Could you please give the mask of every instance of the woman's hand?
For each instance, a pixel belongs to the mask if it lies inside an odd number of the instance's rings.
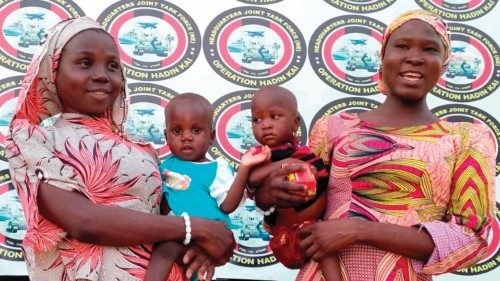
[[[233,233],[229,230],[224,222],[197,218],[191,218],[192,233],[194,241],[213,258],[214,264],[218,266],[222,265],[228,262],[230,258],[233,254],[233,250],[236,244],[234,238]]]
[[[353,219],[340,219],[336,220],[332,220],[316,222],[312,224],[304,226],[299,230],[299,234],[302,239],[299,245],[305,250],[306,254],[315,260],[318,261],[324,257],[344,249],[358,242],[357,231],[359,225],[361,221]]]
[[[309,165],[301,161],[301,163],[292,163],[283,167],[274,170],[267,176],[260,187],[256,189],[255,200],[258,206],[265,210],[266,210],[273,206],[285,208],[297,206],[302,204],[313,198],[300,194],[305,193],[305,186],[300,184],[288,181],[285,178],[287,174],[303,171],[305,170],[303,166],[304,164]]]
[[[208,253],[201,248],[197,243],[193,243],[187,250],[183,258],[183,262],[187,267],[186,272],[186,276],[189,280],[193,273],[197,272],[198,280],[212,280],[214,273],[215,269],[215,265],[212,259]]]

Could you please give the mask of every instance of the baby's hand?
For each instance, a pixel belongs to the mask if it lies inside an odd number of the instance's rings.
[[[271,158],[271,149],[267,146],[263,146],[260,152],[259,153],[257,148],[253,147],[242,156],[240,165],[245,166],[251,168],[259,164],[263,163],[267,161]]]

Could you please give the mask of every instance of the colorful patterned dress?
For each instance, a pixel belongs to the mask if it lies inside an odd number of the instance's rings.
[[[431,124],[398,129],[386,127],[379,127],[360,120],[356,114],[341,113],[337,116],[329,116],[317,122],[311,133],[310,147],[331,166],[326,218],[331,219],[350,217],[404,226],[425,228],[430,234],[435,244],[435,249],[428,261],[424,263],[366,245],[356,244],[340,252],[342,270],[348,280],[432,280],[431,276],[469,266],[480,260],[486,251],[487,245],[486,237],[494,216],[494,184],[495,174],[493,138],[486,127],[469,123],[452,123],[441,121]],[[323,280],[318,264],[312,261],[302,269],[296,280]]]
[[[40,178],[47,183],[66,190],[78,192],[95,204],[117,206],[147,213],[159,213],[160,189],[161,181],[154,149],[149,145],[132,143],[123,137],[113,133],[108,118],[94,118],[79,114],[65,113],[54,124],[46,129],[23,120],[16,120],[14,124],[12,138],[8,146],[10,172],[19,195],[28,226],[23,246],[29,274],[32,280],[143,280],[151,251],[151,245],[140,245],[128,247],[110,247],[83,243],[69,236],[61,229],[50,222],[40,215],[36,201]],[[173,273],[182,275],[182,271],[175,266]]]

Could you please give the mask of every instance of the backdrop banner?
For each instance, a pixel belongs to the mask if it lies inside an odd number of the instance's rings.
[[[180,93],[191,92],[202,94],[212,102],[215,111],[213,123],[218,137],[208,153],[211,159],[222,157],[234,168],[238,168],[241,154],[256,143],[251,131],[250,102],[256,89],[266,85],[281,85],[292,91],[298,99],[301,118],[299,138],[305,145],[312,125],[321,117],[344,111],[359,112],[376,108],[384,99],[377,89],[381,41],[385,26],[403,11],[421,8],[435,12],[450,23],[453,57],[447,70],[428,96],[429,105],[438,117],[450,121],[464,121],[487,124],[496,140],[497,178],[500,171],[500,110],[500,53],[499,45],[500,8],[497,0],[229,0],[206,1],[186,0],[179,1],[109,0],[92,1],[75,0],[0,0],[0,275],[27,275],[21,244],[26,227],[18,196],[11,182],[5,155],[5,139],[21,86],[21,81],[34,52],[48,29],[62,19],[86,15],[98,21],[117,40],[130,90],[130,115],[126,125],[127,130],[150,141],[162,159],[170,153],[163,134],[163,110],[172,98]],[[262,216],[257,212],[253,201],[247,199],[244,205],[231,214],[231,228],[238,243],[228,264],[215,270],[219,279],[294,280],[298,271],[288,269],[278,263],[268,245],[271,236],[263,227]],[[500,280],[500,214],[497,210],[486,257],[475,266],[436,277],[438,281],[464,280],[469,281]],[[500,207],[500,192],[497,192],[497,207]]]

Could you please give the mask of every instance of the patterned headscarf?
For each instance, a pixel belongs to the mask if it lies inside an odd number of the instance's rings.
[[[80,17],[62,21],[49,30],[42,44],[35,53],[24,78],[22,84],[22,88],[18,98],[16,113],[12,119],[11,124],[18,119],[26,119],[30,123],[35,124],[39,124],[45,119],[58,114],[62,112],[62,106],[57,92],[56,81],[58,65],[60,61],[62,51],[65,45],[76,35],[84,30],[93,29],[102,29],[97,22],[87,17]],[[106,113],[122,133],[127,111],[126,91],[125,78],[123,78],[122,91],[116,99],[112,107],[108,109]]]
[[[387,43],[390,36],[395,30],[405,23],[411,20],[420,20],[425,22],[431,25],[436,32],[440,38],[443,44],[444,48],[444,61],[442,70],[441,75],[445,72],[450,60],[451,56],[451,44],[450,35],[448,30],[447,25],[439,16],[429,11],[421,9],[416,10],[408,11],[400,15],[392,22],[389,25],[386,29],[382,39],[381,56],[381,61],[383,61],[384,56]],[[381,67],[379,69],[379,82],[378,86],[381,93],[387,94],[388,90],[382,78]]]

